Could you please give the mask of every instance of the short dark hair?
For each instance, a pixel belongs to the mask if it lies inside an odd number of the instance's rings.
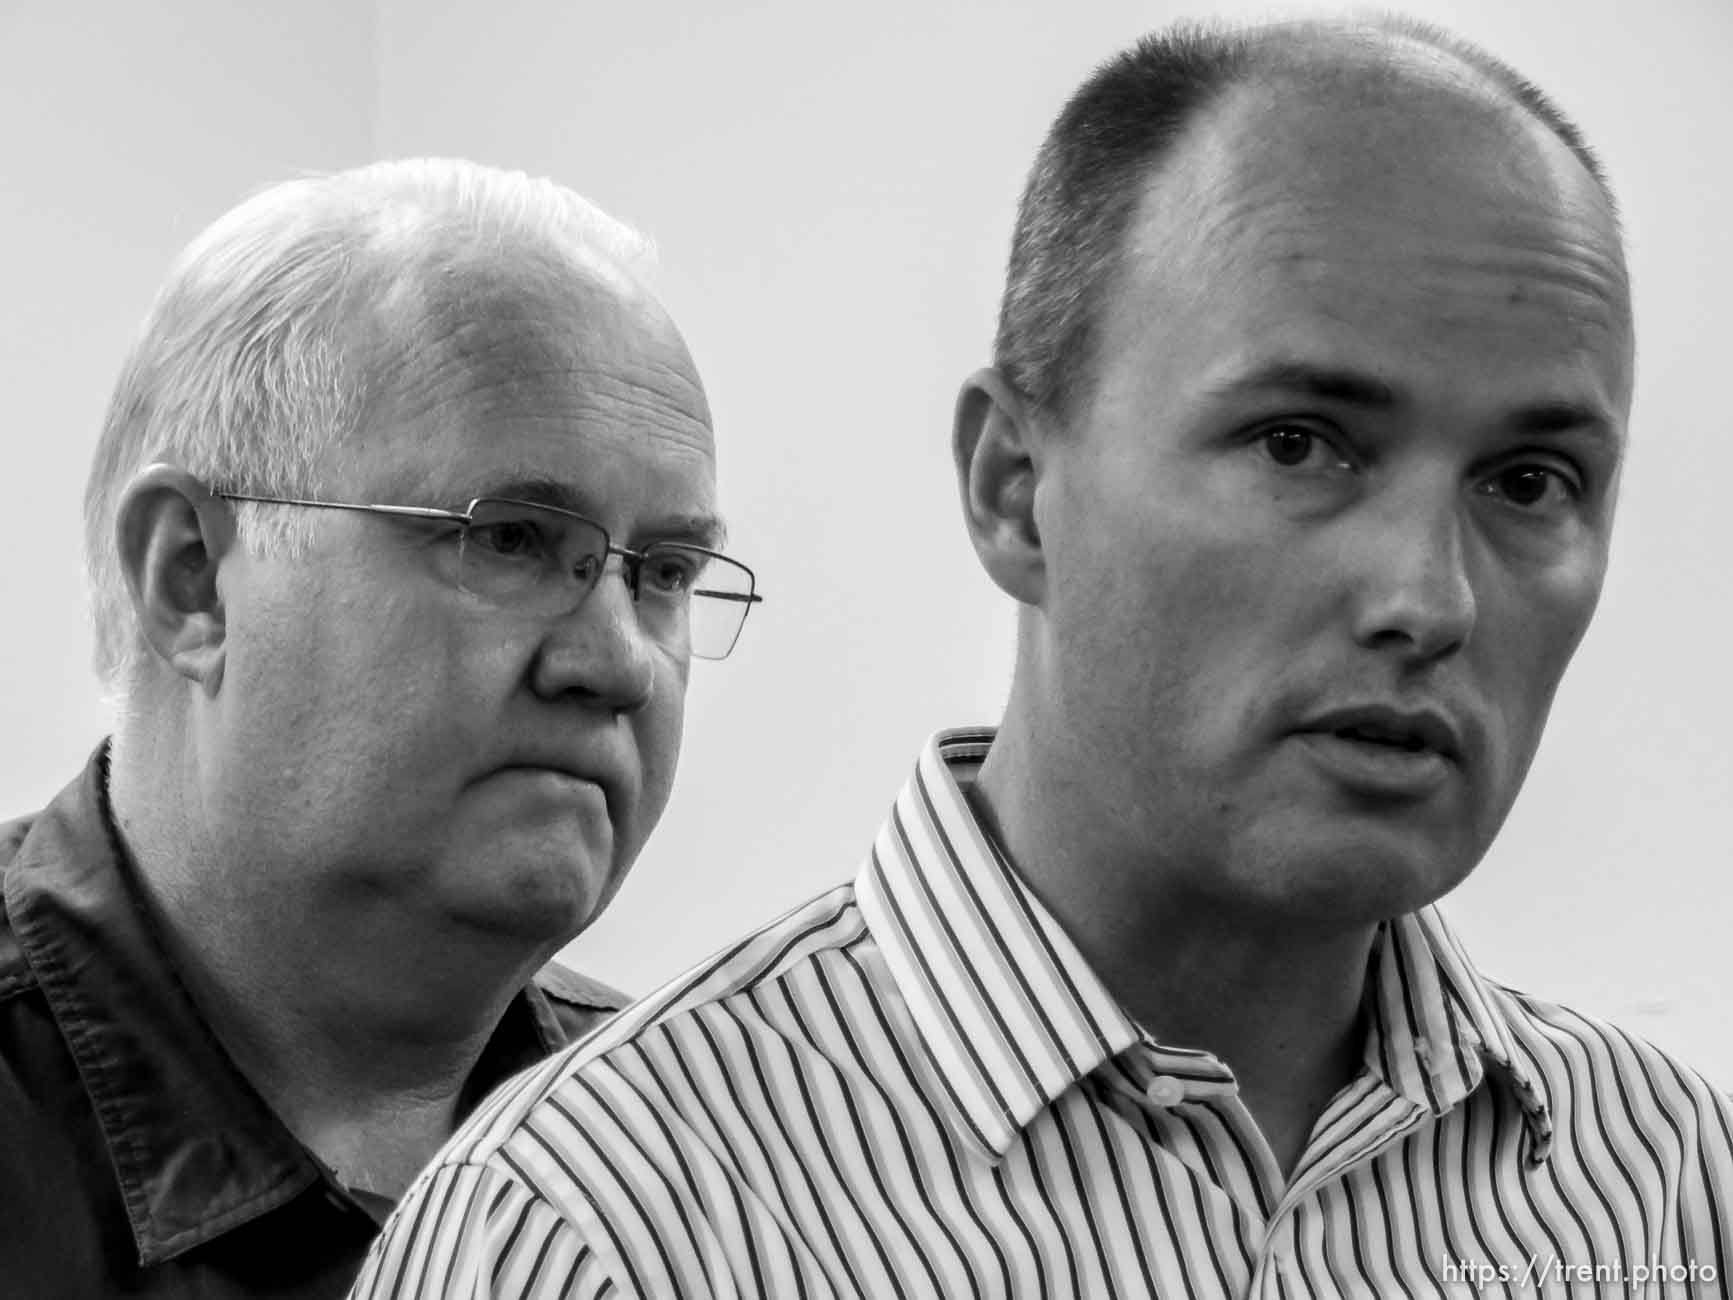
[[[1067,102],[1044,139],[1019,203],[995,343],[994,364],[1023,397],[1042,410],[1064,414],[1079,394],[1079,381],[1089,374],[1105,288],[1113,277],[1127,228],[1141,201],[1145,179],[1174,153],[1189,129],[1230,91],[1264,74],[1294,66],[1286,51],[1296,33],[1417,42],[1453,57],[1484,80],[1488,91],[1530,115],[1560,139],[1587,169],[1611,205],[1613,197],[1604,170],[1574,123],[1539,88],[1501,60],[1435,26],[1400,17],[1346,23],[1310,22],[1244,29],[1182,24],[1151,35],[1099,66]]]

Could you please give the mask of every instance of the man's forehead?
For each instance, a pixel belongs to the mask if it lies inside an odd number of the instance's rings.
[[[370,401],[357,436],[338,452],[347,469],[396,494],[422,493],[426,504],[460,505],[475,495],[504,495],[512,483],[564,484],[566,496],[593,509],[622,502],[619,479],[641,480],[645,495],[664,497],[673,509],[701,515],[711,507],[714,449],[705,394],[679,333],[653,299],[586,276],[510,261],[467,265],[447,283],[422,294],[404,292],[378,320],[391,328],[359,353],[360,364],[370,367]]]
[[[419,267],[377,304],[368,333],[355,350],[356,364],[367,371],[374,424],[405,420],[478,419],[555,411],[592,412],[603,424],[626,415],[656,426],[664,436],[707,439],[710,417],[705,395],[684,342],[663,308],[639,285],[543,256],[469,257],[438,275]]]
[[[471,390],[445,404],[402,411],[365,428],[354,449],[359,459],[375,464],[401,482],[414,478],[430,486],[473,495],[515,495],[503,489],[514,485],[593,484],[616,478],[641,480],[647,491],[709,497],[714,481],[715,447],[709,425],[675,401],[649,392],[628,392],[617,379],[590,383],[594,376],[561,375],[552,379],[532,378],[486,390]]]
[[[1472,372],[1486,405],[1568,402],[1596,410],[1620,425],[1629,406],[1631,341],[1628,290],[1615,224],[1595,181],[1565,144],[1540,127],[1470,99],[1446,78],[1433,78],[1417,98],[1391,97],[1385,84],[1285,111],[1293,92],[1265,85],[1229,93],[1151,179],[1123,244],[1124,260],[1107,303],[1102,354],[1125,348],[1183,353],[1195,367],[1251,348],[1271,363],[1289,354],[1411,381],[1418,396]]]
[[[627,282],[593,275],[587,268],[528,254],[467,257],[456,263],[411,268],[381,296],[372,312],[374,364],[388,377],[400,373],[409,388],[425,382],[427,371],[472,374],[478,381],[561,368],[598,370],[628,367],[647,353],[685,353],[677,332],[653,297]]]
[[[1291,380],[1289,391],[1346,398],[1353,387],[1357,404],[1387,409],[1435,400],[1443,389],[1478,408],[1577,406],[1610,427],[1622,427],[1631,396],[1631,330],[1622,276],[1607,259],[1567,248],[1550,229],[1508,246],[1433,238],[1388,222],[1339,219],[1325,225],[1279,218],[1265,222],[1255,237],[1222,234],[1189,276],[1171,276],[1151,258],[1126,275],[1108,329],[1118,347],[1176,349],[1205,365],[1231,362],[1236,374]],[[1407,400],[1362,400],[1378,384]],[[1352,373],[1369,381],[1356,385],[1323,381]]]

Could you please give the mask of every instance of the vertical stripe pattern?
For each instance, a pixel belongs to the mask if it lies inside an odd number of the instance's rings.
[[[925,749],[853,884],[814,899],[628,1010],[591,1038],[515,1080],[481,1107],[399,1206],[354,1289],[358,1300],[505,1297],[694,1300],[711,1297],[944,1298],[1426,1296],[1487,1294],[1672,1296],[1733,1294],[1733,1105],[1699,1076],[1621,1030],[1484,981],[1434,908],[1385,926],[1371,967],[1364,1069],[1330,1104],[1292,1175],[1282,1177],[1222,1061],[1145,1036],[1095,978],[1060,928],[1002,861],[961,794],[992,732],[944,732]]]

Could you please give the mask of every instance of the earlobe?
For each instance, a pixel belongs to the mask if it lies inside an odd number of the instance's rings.
[[[1035,513],[1036,490],[1041,466],[1039,433],[1023,399],[999,371],[990,368],[976,372],[964,384],[958,398],[953,428],[953,452],[966,524],[979,559],[996,584],[1024,605],[1041,606],[1045,599],[1045,560]]]
[[[234,543],[233,521],[227,509],[197,478],[173,466],[157,464],[142,470],[125,489],[117,510],[116,541],[121,568],[128,585],[137,622],[144,639],[173,671],[213,693],[221,681],[226,621],[217,579],[218,569]]]

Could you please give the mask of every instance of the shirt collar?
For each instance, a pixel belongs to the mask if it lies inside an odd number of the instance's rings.
[[[995,1158],[1004,1156],[1025,1126],[1071,1086],[1143,1038],[1139,1029],[1101,985],[1063,930],[1009,867],[970,809],[953,770],[977,766],[994,737],[990,728],[941,732],[925,747],[855,883],[860,910],[914,1022],[940,1093],[966,1133]]]
[[[1544,1077],[1536,1064],[1518,1050],[1510,1024],[1509,996],[1475,970],[1459,939],[1434,905],[1390,921],[1381,931],[1369,973],[1369,1023],[1365,1063],[1399,1093],[1440,1116],[1458,1104],[1488,1079],[1511,1092],[1519,1107],[1528,1133],[1528,1160],[1538,1165],[1551,1154],[1553,1130],[1550,1101]]]
[[[284,1204],[329,1174],[279,1120],[222,1049],[180,983],[147,917],[132,866],[112,821],[107,796],[107,745],[102,746],[79,777],[34,819],[5,875],[5,909],[18,944],[74,1058],[106,1142],[143,1264],[160,1263]],[[556,1014],[538,989],[516,1000],[476,1074],[499,1065],[495,1081],[563,1042]]]
[[[995,737],[991,727],[940,731],[926,746],[855,880],[858,905],[915,1026],[937,1098],[950,1109],[961,1130],[995,1158],[1002,1157],[1032,1120],[1076,1084],[1147,1037],[1096,977],[1056,920],[1013,871],[969,805],[959,779],[970,779]],[[1374,1012],[1366,1060],[1397,1091],[1441,1115],[1465,1098],[1488,1074],[1512,1087],[1530,1127],[1531,1158],[1545,1158],[1552,1130],[1539,1072],[1517,1055],[1497,991],[1477,973],[1435,909],[1429,907],[1384,927],[1369,973],[1369,1001]]]

